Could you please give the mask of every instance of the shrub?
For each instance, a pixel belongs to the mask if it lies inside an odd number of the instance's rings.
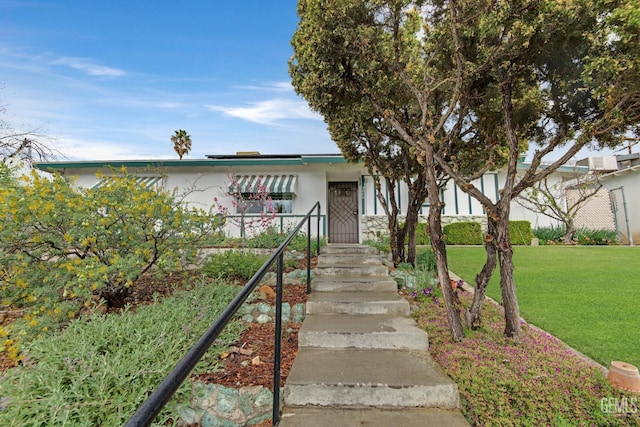
[[[428,232],[428,225],[425,223],[416,223],[415,236],[416,245],[430,245],[430,240]],[[405,245],[409,244],[408,243],[408,235],[405,235]],[[404,226],[404,223],[401,223],[400,226]]]
[[[432,271],[430,272],[436,271],[436,260],[434,252],[429,247],[429,249],[421,252],[417,255],[415,263],[416,263],[416,268],[420,270],[427,271]]]
[[[382,237],[378,240],[364,240],[363,244],[374,247],[379,251],[383,253],[389,253],[391,252],[390,243],[390,238],[387,236],[383,237]]]
[[[221,224],[202,211],[185,208],[175,194],[153,190],[143,186],[123,169],[112,176],[103,178],[101,186],[87,190],[77,188],[71,179],[57,175],[47,178],[35,174],[19,183],[5,175],[1,175],[0,208],[0,288],[3,306],[23,307],[27,309],[24,326],[28,328],[27,337],[55,330],[58,324],[74,317],[82,305],[90,306],[95,303],[93,296],[98,295],[109,305],[119,303],[127,296],[133,283],[145,273],[161,273],[179,270],[194,260],[201,242],[216,231]]]
[[[416,224],[416,245],[430,245],[430,239],[428,229],[428,224],[424,223],[420,223]]]
[[[607,245],[616,244],[618,241],[618,235],[615,230],[597,229],[588,229],[582,228],[577,230],[575,236],[575,240],[578,244],[583,245]]]
[[[533,235],[539,239],[539,243],[544,246],[548,242],[562,242],[565,234],[565,227],[562,225],[557,225],[555,226],[539,227],[533,230]]]
[[[443,231],[446,237],[446,243],[452,245],[481,245],[483,242],[480,223],[474,222],[457,222],[455,223],[448,224],[443,227]]]
[[[509,221],[509,230],[511,243],[514,245],[530,245],[533,237],[533,233],[531,227],[531,223],[528,221],[524,221]]]
[[[30,359],[30,364],[8,370],[0,384],[3,408],[0,412],[0,425],[19,426],[63,425],[68,426],[122,426],[137,408],[221,313],[237,292],[237,287],[223,284],[199,283],[191,290],[177,293],[159,303],[138,307],[135,312],[126,311],[120,315],[97,316],[88,321],[75,320],[60,334],[39,339],[25,347]],[[220,354],[239,338],[244,322],[231,322],[195,369],[197,373],[216,369]],[[153,425],[166,425],[171,416],[171,406],[178,402],[188,402],[192,385],[187,381],[178,391],[167,409],[164,410]]]
[[[256,272],[267,260],[269,256],[261,256],[249,253],[239,251],[231,250],[218,254],[211,255],[205,262],[201,271],[207,276],[228,280],[235,279],[249,280]]]

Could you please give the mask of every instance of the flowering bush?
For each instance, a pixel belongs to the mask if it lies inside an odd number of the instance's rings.
[[[268,189],[262,182],[262,177],[258,177],[256,181],[253,185],[252,192],[248,193],[241,187],[238,177],[235,173],[229,172],[227,175],[228,181],[225,188],[224,197],[231,197],[231,205],[236,214],[232,212],[225,206],[218,204],[218,209],[225,219],[237,225],[240,229],[240,234],[243,239],[248,235],[257,234],[270,228],[276,215],[276,211]],[[216,196],[213,201],[217,204],[218,200]]]
[[[77,315],[82,306],[90,307],[100,304],[112,305],[122,301],[130,291],[131,285],[144,274],[179,270],[194,259],[200,242],[216,230],[219,224],[204,212],[183,207],[174,195],[144,187],[122,169],[118,174],[102,178],[102,185],[88,190],[76,188],[72,180],[61,176],[44,177],[34,174],[20,182],[6,174],[1,174],[0,205],[0,288],[3,307],[23,307],[28,311],[22,322],[23,334],[12,334],[14,342],[24,336],[45,333]]]
[[[434,304],[438,306],[440,305],[438,296],[436,294],[433,287],[428,287],[418,291],[414,291],[410,293],[411,298],[415,301],[424,301],[431,300]]]
[[[554,337],[542,331],[524,325],[520,341],[515,342],[502,336],[503,316],[499,307],[488,303],[484,310],[484,327],[480,330],[467,332],[467,336],[461,343],[452,343],[444,307],[435,307],[431,304],[423,303],[413,313],[419,325],[427,331],[430,341],[430,353],[458,385],[465,417],[474,425],[514,426],[519,425],[580,425],[617,426],[640,425],[640,415],[637,404],[627,406],[628,411],[613,413],[603,410],[602,402],[639,402],[639,396],[613,388],[599,369],[578,356]],[[472,299],[468,294],[460,294],[461,302],[468,307]]]

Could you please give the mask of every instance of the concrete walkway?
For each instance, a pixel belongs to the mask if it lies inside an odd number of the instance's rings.
[[[388,271],[374,248],[360,245],[329,245],[320,256],[306,308],[306,317],[299,332],[299,351],[284,388],[284,407],[280,427],[300,427],[324,425],[343,426],[469,426],[459,410],[459,398],[457,385],[445,375],[428,353],[428,336],[409,316],[409,303],[398,295],[396,282],[388,275]]]

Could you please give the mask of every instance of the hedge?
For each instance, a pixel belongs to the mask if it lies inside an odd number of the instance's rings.
[[[519,220],[517,221],[509,221],[509,231],[511,243],[514,245],[530,245],[533,237],[533,234],[530,221]]]
[[[483,244],[482,232],[480,224],[476,222],[457,222],[448,224],[443,227],[443,231],[446,237],[446,243],[452,245],[479,245]]]

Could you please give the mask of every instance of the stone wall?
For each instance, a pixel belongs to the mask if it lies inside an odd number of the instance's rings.
[[[273,403],[273,393],[263,386],[251,386],[239,388],[231,388],[216,384],[209,384],[195,383],[194,388],[194,397],[191,405],[178,408],[180,419],[179,425],[187,426],[197,424],[203,427],[227,427],[250,426],[271,418]]]

